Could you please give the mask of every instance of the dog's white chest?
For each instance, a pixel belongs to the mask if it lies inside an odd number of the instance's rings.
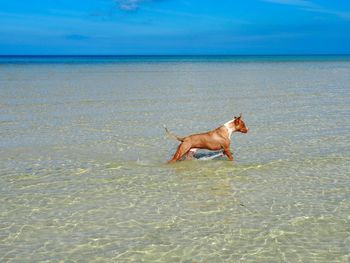
[[[223,125],[226,127],[226,128],[228,132],[228,136],[230,140],[232,133],[234,130],[234,129],[230,127],[230,123],[233,121],[229,121]]]

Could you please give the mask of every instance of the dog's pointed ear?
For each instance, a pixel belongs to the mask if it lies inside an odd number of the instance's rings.
[[[239,125],[239,124],[241,120],[240,121],[241,115],[238,117],[234,117],[234,123],[235,125]]]
[[[239,118],[242,118],[242,114],[241,112]]]

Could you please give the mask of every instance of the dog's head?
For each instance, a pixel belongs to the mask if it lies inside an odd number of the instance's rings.
[[[246,127],[245,123],[242,119],[242,112],[239,117],[234,117],[233,121],[230,123],[230,127],[231,125],[233,131],[244,133],[246,133],[248,132],[248,128]]]

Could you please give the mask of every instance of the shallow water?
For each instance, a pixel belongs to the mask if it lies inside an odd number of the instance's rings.
[[[173,262],[348,262],[350,258],[350,61],[249,62],[207,61],[129,62],[120,63],[63,63],[1,64],[0,70],[0,262],[54,261]],[[177,142],[165,137],[163,125],[180,135],[206,131],[222,124],[241,111],[250,130],[249,134],[233,134],[232,150],[235,157],[234,164],[224,159],[205,161],[186,161],[172,165],[165,164],[177,148]]]

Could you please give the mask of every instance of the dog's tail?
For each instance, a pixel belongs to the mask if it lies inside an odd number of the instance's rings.
[[[183,142],[184,140],[184,138],[182,137],[180,137],[169,131],[167,127],[164,125],[165,130],[168,136],[172,137],[179,141]]]

